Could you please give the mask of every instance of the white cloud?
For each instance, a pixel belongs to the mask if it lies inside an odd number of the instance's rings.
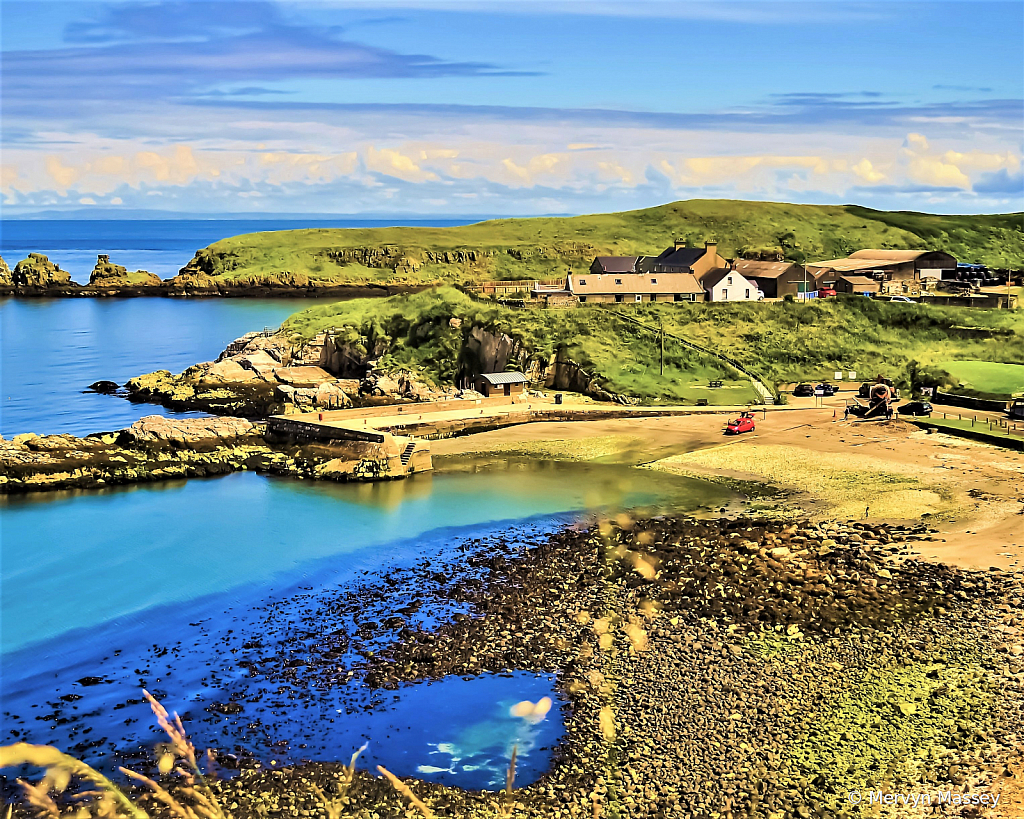
[[[858,177],[869,183],[876,183],[886,179],[886,174],[876,169],[871,161],[865,158],[855,165],[851,166],[850,170]]]

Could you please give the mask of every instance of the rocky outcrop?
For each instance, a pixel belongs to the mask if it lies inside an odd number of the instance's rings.
[[[90,276],[89,285],[93,287],[114,288],[133,287],[159,287],[162,283],[161,279],[154,274],[144,270],[128,271],[124,266],[111,263],[108,254],[99,254],[96,264]]]
[[[70,435],[18,435],[9,440],[0,439],[0,494],[71,488],[99,488],[104,486],[216,475],[242,470],[313,479],[357,481],[403,478],[409,474],[431,469],[429,443],[387,435],[383,444],[360,441],[298,442],[268,434],[264,425],[236,418],[171,418],[149,415],[123,430],[80,438]]]
[[[7,287],[13,287],[13,279],[12,272],[4,259],[0,256],[0,288]]]
[[[28,257],[17,264],[11,275],[12,285],[19,290],[33,290],[37,291],[73,289],[79,287],[71,278],[68,272],[60,269],[59,265],[50,261],[47,256],[37,253],[30,253]]]

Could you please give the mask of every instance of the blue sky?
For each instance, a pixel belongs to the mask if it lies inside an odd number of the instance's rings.
[[[937,212],[991,212],[1024,209],[1021,155],[1024,148],[1024,3],[714,2],[710,3],[441,0],[287,3],[220,2],[2,2],[2,191],[5,214],[91,209],[99,213],[150,210],[203,214],[261,212],[364,214],[491,215],[594,212],[647,206],[676,199],[719,197],[865,205]]]

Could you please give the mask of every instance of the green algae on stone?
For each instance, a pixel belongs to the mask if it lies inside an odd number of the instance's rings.
[[[942,786],[962,784],[941,761],[952,750],[962,750],[974,740],[992,720],[992,696],[977,684],[983,675],[981,648],[955,636],[917,660],[886,652],[881,641],[869,639],[870,651],[877,649],[878,662],[834,663],[822,670],[822,690],[817,692],[816,707],[804,717],[803,730],[786,750],[785,759],[793,769],[814,779],[833,810],[859,810],[848,803],[847,793],[875,789],[898,790],[900,786],[927,780],[948,783]]]

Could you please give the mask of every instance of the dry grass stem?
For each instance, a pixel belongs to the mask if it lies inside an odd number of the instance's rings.
[[[389,771],[382,766],[378,765],[377,770],[385,777],[386,777],[395,790],[408,799],[414,807],[416,807],[426,819],[435,819],[433,812],[423,803],[407,785]]]
[[[68,780],[74,776],[97,785],[103,792],[109,794],[113,803],[133,819],[148,819],[146,812],[137,807],[109,779],[81,761],[50,746],[42,746],[25,743],[16,743],[11,745],[0,747],[0,768],[11,767],[27,764],[46,769],[48,773],[53,772],[55,777],[67,774]]]

